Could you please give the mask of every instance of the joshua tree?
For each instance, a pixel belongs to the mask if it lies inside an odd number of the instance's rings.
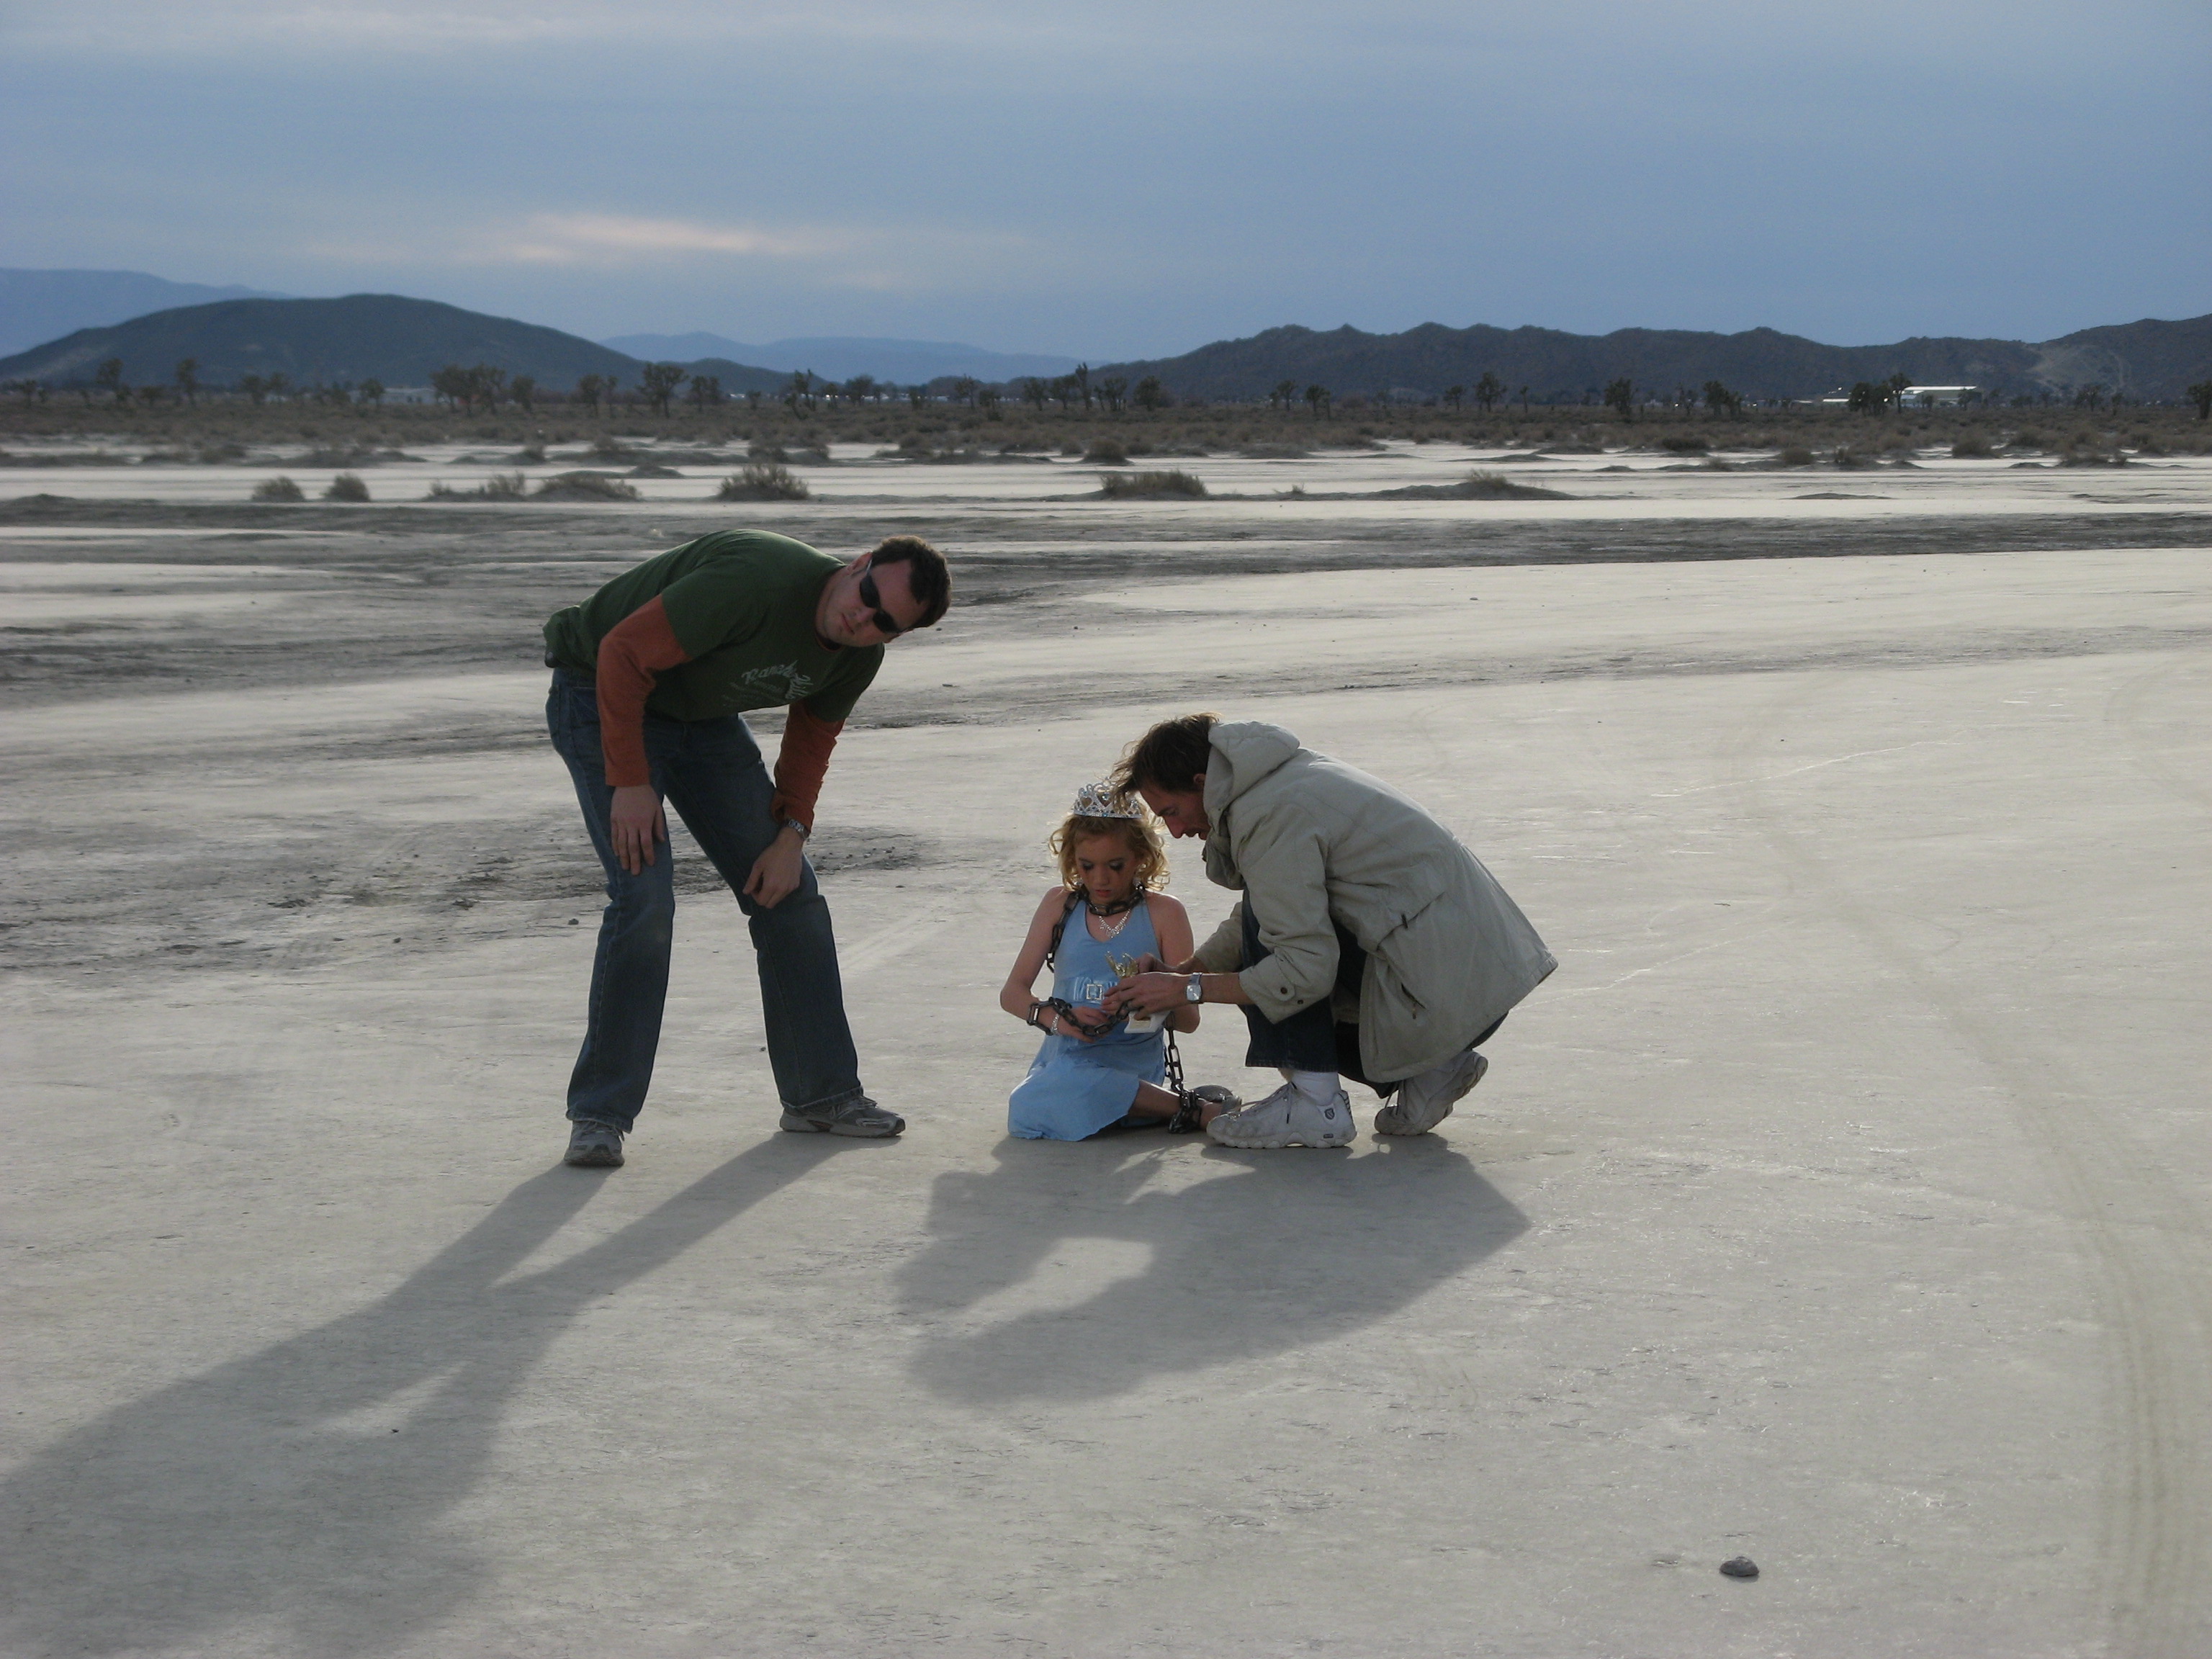
[[[682,365],[672,362],[653,362],[647,364],[641,374],[641,389],[656,412],[665,417],[669,412],[670,402],[678,387],[688,376]]]
[[[237,385],[238,389],[246,394],[257,407],[263,404],[268,393],[268,384],[264,378],[258,374],[249,374],[240,377]]]
[[[1109,412],[1119,414],[1126,405],[1128,386],[1127,379],[1117,375],[1103,378],[1097,384],[1097,393]]]
[[[1020,381],[1019,387],[1023,399],[1041,413],[1052,396],[1049,385],[1043,378],[1030,375]]]
[[[1492,371],[1486,370],[1473,389],[1473,394],[1480,407],[1486,414],[1490,413],[1505,390],[1504,385]]]
[[[1166,405],[1168,398],[1158,377],[1148,375],[1139,380],[1133,389],[1132,396],[1139,408],[1149,413],[1156,412]]]
[[[1443,391],[1441,400],[1444,406],[1456,412],[1461,409],[1466,391],[1464,386],[1454,384]]]
[[[1526,415],[1529,404],[1530,386],[1523,385],[1518,388],[1517,396]]]
[[[987,418],[996,421],[1003,418],[999,407],[1002,394],[997,386],[986,385],[981,387],[977,394],[977,401]]]
[[[33,378],[22,378],[8,382],[3,390],[15,392],[22,396],[27,405],[42,400],[45,391],[43,383]]]
[[[718,376],[693,374],[690,378],[686,395],[688,400],[696,408],[702,410],[720,404],[724,399]]]
[[[1742,398],[1717,380],[1710,380],[1703,386],[1703,398],[1707,410],[1715,416],[1727,415],[1732,417],[1741,413]]]
[[[1624,422],[1634,421],[1635,398],[1632,380],[1626,376],[1609,381],[1603,391],[1603,402],[1605,405],[1616,410]]]
[[[265,384],[268,396],[281,400],[288,397],[293,390],[293,385],[287,374],[281,371],[273,373],[267,377]]]
[[[795,416],[803,416],[812,409],[814,376],[811,371],[803,370],[793,373],[782,394],[782,399],[787,409]]]
[[[1333,399],[1333,395],[1328,388],[1317,384],[1310,384],[1305,389],[1304,396],[1316,420],[1322,419]]]
[[[2203,381],[2192,384],[2186,388],[2186,395],[2196,408],[2199,421],[2212,419],[2212,378]]]
[[[603,395],[608,389],[608,384],[605,378],[596,374],[587,374],[579,378],[575,389],[575,395],[596,415]]]
[[[365,405],[380,407],[386,390],[384,383],[374,377],[366,377],[359,384],[356,393],[359,401]]]
[[[96,389],[110,393],[118,404],[125,401],[130,394],[124,383],[122,359],[110,358],[100,362],[96,368],[94,384]]]
[[[844,386],[844,393],[855,405],[875,399],[878,394],[878,384],[871,375],[859,374],[848,378]]]
[[[188,357],[178,362],[173,373],[173,378],[179,392],[189,406],[196,405],[196,394],[198,384],[197,358]]]
[[[929,399],[929,392],[927,384],[919,383],[908,386],[906,394],[911,409],[919,411],[926,407]]]
[[[1294,380],[1285,379],[1277,382],[1270,392],[1269,400],[1271,406],[1279,407],[1286,415],[1294,405],[1299,394]]]
[[[973,376],[962,375],[954,379],[950,390],[955,401],[973,407],[981,384]]]
[[[1090,410],[1093,405],[1093,396],[1091,383],[1091,374],[1086,362],[1079,364],[1070,378],[1086,410]]]
[[[517,406],[526,413],[532,412],[538,388],[534,377],[525,374],[514,376],[508,387],[509,395]]]

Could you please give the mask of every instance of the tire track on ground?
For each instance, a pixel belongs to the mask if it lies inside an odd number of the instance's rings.
[[[2205,1216],[2153,1153],[2132,1141],[2124,1122],[2100,1108],[2100,1090],[1947,981],[1875,905],[1860,895],[1753,772],[1789,709],[1829,696],[1838,687],[1823,676],[1788,689],[1741,726],[1723,760],[1742,780],[1746,814],[1787,867],[1801,891],[1821,904],[1932,1010],[2002,1088],[2014,1115],[2051,1169],[2097,1282],[2112,1369],[2113,1453],[2099,1522],[2102,1602],[2114,1655],[2142,1659],[2193,1659],[2212,1638],[2212,1275]]]

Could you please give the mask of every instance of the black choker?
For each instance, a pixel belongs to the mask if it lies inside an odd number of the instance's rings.
[[[1133,909],[1147,896],[1146,889],[1139,885],[1124,899],[1103,906],[1092,902],[1086,893],[1084,898],[1092,915],[1104,918],[1121,914]]]

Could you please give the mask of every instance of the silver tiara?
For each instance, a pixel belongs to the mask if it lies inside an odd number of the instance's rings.
[[[1140,815],[1126,796],[1115,791],[1103,781],[1082,785],[1076,795],[1073,810],[1073,815],[1084,817],[1137,820]]]

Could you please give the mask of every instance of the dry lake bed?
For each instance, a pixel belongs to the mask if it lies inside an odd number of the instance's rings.
[[[1565,501],[1362,500],[1486,460],[1431,450],[1193,465],[1216,500],[1106,502],[1072,464],[921,470],[842,457],[804,503],[718,506],[702,475],[609,506],[428,502],[379,471],[368,505],[249,506],[242,474],[96,466],[10,477],[0,517],[5,1329],[0,1651],[12,1656],[2193,1656],[2212,1651],[2212,465],[2191,459],[2090,472],[1948,462],[1861,473],[1686,471],[1593,456],[1541,473]],[[1425,801],[1499,873],[1562,962],[1490,1046],[1490,1077],[1436,1135],[1327,1152],[1242,1153],[1153,1135],[1067,1146],[1007,1139],[1003,1105],[1034,1044],[994,994],[1049,870],[1042,836],[1148,720],[1195,708],[1276,721]],[[868,1084],[912,1126],[888,1145],[780,1135],[742,918],[685,842],[669,1036],[628,1168],[607,1176],[557,1164],[596,913],[595,871],[543,725],[538,623],[647,553],[725,524],[768,525],[842,553],[919,530],[952,556],[961,602],[938,631],[897,646],[837,752],[817,839]],[[1219,1010],[1184,1048],[1193,1077],[1264,1089]],[[1175,885],[1206,928],[1231,904],[1178,843]]]

